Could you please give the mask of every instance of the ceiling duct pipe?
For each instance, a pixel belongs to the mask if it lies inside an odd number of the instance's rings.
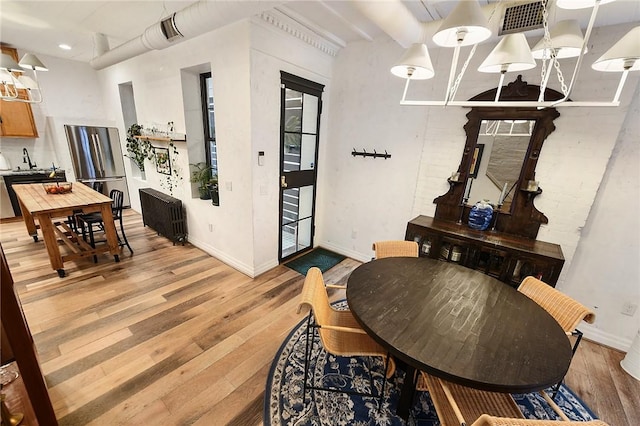
[[[283,3],[283,1],[226,1],[222,2],[214,1],[199,1],[163,19],[159,22],[149,27],[139,36],[124,43],[93,59],[88,63],[97,71],[152,50],[160,50],[180,42],[206,33],[240,20],[249,18]]]

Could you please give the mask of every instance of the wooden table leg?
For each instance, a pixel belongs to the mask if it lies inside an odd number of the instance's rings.
[[[47,250],[52,268],[57,271],[60,277],[64,277],[65,273],[63,267],[63,261],[57,242],[57,238],[51,216],[47,214],[37,216],[43,236],[45,246]]]
[[[105,233],[110,253],[113,255],[116,262],[119,262],[119,247],[117,235],[114,221],[112,211],[111,204],[102,204],[101,209],[101,213],[105,230]]]
[[[21,209],[23,219],[25,223],[29,235],[33,237],[35,243],[38,239],[37,228],[33,217],[26,207],[25,208],[21,200],[18,198],[19,205]]]

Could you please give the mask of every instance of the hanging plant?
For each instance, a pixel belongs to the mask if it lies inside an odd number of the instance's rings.
[[[153,148],[148,139],[140,138],[135,136],[141,136],[143,127],[141,125],[134,123],[127,131],[127,138],[126,149],[128,154],[124,156],[131,159],[137,166],[141,172],[145,172],[145,159],[151,160],[154,156]]]
[[[164,175],[164,177],[160,182],[162,188],[168,190],[173,197],[173,190],[177,188],[183,179],[180,167],[179,167],[177,159],[178,159],[179,152],[173,142],[169,142],[168,147],[170,157],[169,162],[172,166],[171,166],[168,174]]]

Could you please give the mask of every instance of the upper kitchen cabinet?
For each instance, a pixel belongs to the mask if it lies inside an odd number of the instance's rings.
[[[5,137],[38,138],[38,134],[30,103],[15,101],[10,101],[0,100],[0,136]],[[18,55],[16,49],[4,45],[0,45],[2,53],[9,54],[18,63]],[[18,94],[21,99],[25,99],[28,97],[26,89],[18,89]]]

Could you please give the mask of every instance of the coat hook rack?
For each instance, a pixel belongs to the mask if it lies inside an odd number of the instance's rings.
[[[369,153],[364,149],[360,152],[356,151],[355,148],[354,148],[351,154],[353,156],[373,157],[374,158],[383,158],[386,160],[387,158],[391,158],[391,154],[388,154],[386,150],[384,154],[380,153],[377,153],[375,149],[374,149],[373,153]]]

